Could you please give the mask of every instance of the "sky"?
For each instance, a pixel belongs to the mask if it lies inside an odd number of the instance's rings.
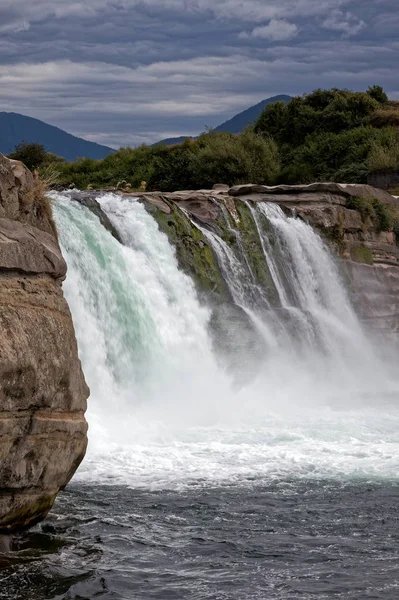
[[[362,91],[372,84],[381,84],[392,99],[399,99],[399,0],[80,0],[0,0],[0,110],[16,112],[38,118],[84,138],[113,147],[151,143],[166,137],[197,134],[207,127],[213,127],[261,100],[277,94],[301,95],[317,88],[342,87]]]

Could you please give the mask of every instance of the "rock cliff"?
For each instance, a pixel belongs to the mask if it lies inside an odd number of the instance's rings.
[[[0,533],[11,533],[32,525],[42,519],[50,509],[59,490],[67,484],[84,456],[87,442],[87,426],[84,416],[88,391],[81,368],[70,311],[63,295],[61,284],[66,272],[66,265],[61,254],[49,206],[37,181],[21,162],[8,160],[0,154]]]
[[[270,274],[262,260],[262,252],[248,205],[259,202],[277,202],[286,213],[303,219],[318,230],[338,255],[343,259],[353,298],[361,317],[377,330],[399,342],[399,250],[393,224],[395,219],[398,224],[399,200],[382,190],[366,185],[351,185],[331,183],[316,183],[309,185],[267,187],[255,185],[245,185],[232,187],[218,185],[212,190],[187,191],[171,193],[148,193],[140,195],[140,199],[157,220],[161,229],[167,234],[176,247],[181,266],[195,278],[200,289],[205,288],[220,296],[226,295],[226,291],[206,239],[193,227],[186,215],[208,228],[215,230],[229,244],[234,243],[230,228],[237,229],[249,263],[260,284],[270,288]]]

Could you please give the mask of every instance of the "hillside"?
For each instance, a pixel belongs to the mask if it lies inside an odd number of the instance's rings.
[[[241,112],[215,128],[214,131],[219,132],[227,132],[236,134],[244,131],[246,127],[254,123],[258,119],[266,105],[280,101],[287,103],[291,100],[291,97],[287,95],[277,95],[264,100],[257,104]],[[182,136],[174,138],[168,138],[160,141],[155,145],[166,145],[170,146],[184,142],[187,136]]]
[[[74,136],[56,127],[43,122],[37,119],[15,113],[0,112],[0,153],[7,155],[14,149],[16,145],[22,142],[33,142],[42,144],[47,151],[62,157],[69,161],[72,161],[79,157],[85,157],[95,159],[101,159],[105,157],[113,151],[113,149]]]
[[[242,132],[247,127],[255,122],[259,117],[266,106],[273,103],[281,101],[288,103],[291,99],[291,97],[286,95],[279,95],[267,99],[243,111],[224,123],[215,128],[215,132],[227,132],[236,134]]]

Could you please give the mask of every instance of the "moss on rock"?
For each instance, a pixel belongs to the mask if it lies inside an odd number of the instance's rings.
[[[245,257],[257,283],[267,292],[267,296],[272,305],[277,305],[279,302],[279,297],[268,265],[265,257],[258,229],[250,210],[246,203],[239,199],[235,199],[237,212],[239,216],[240,222],[238,227]],[[261,231],[270,234],[270,243],[273,247],[274,241],[272,229],[269,222],[265,216],[259,213],[258,219],[261,226]]]
[[[356,246],[350,249],[350,256],[352,260],[357,263],[372,265],[374,264],[372,250],[366,246],[362,245],[360,246]]]
[[[171,213],[167,214],[146,202],[145,207],[156,220],[161,231],[165,233],[176,251],[176,255],[180,268],[192,277],[199,291],[208,293],[227,298],[228,291],[217,262],[209,243],[198,228],[194,225],[182,210],[174,203],[170,203]]]

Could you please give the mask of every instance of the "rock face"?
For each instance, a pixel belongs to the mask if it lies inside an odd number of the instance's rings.
[[[59,248],[49,206],[43,198],[30,172],[19,162],[11,161],[0,155],[0,533],[11,533],[27,527],[42,519],[50,509],[59,490],[67,484],[84,456],[87,442],[87,426],[84,416],[89,391],[82,373],[70,311],[63,295],[61,283],[66,273],[66,266]]]
[[[167,233],[176,247],[181,266],[195,276],[198,283],[209,280],[209,288],[221,296],[226,294],[217,272],[217,268],[209,252],[207,265],[203,263],[207,241],[196,231],[190,231],[187,225],[184,230],[177,223],[182,217],[176,213],[187,214],[198,223],[217,232],[227,243],[231,243],[231,228],[236,228],[251,268],[261,285],[270,288],[270,275],[260,259],[262,253],[255,230],[255,225],[248,209],[248,203],[271,202],[279,204],[286,213],[301,218],[317,229],[342,259],[348,275],[354,301],[361,317],[384,336],[388,334],[399,343],[399,249],[394,231],[389,227],[382,231],[372,207],[376,203],[378,208],[385,207],[395,218],[399,217],[399,200],[381,189],[377,189],[368,185],[352,185],[332,183],[316,183],[309,185],[267,187],[259,185],[245,185],[229,188],[223,185],[216,185],[213,190],[185,191],[170,193],[153,192],[144,194],[140,198],[157,220],[162,230]]]

